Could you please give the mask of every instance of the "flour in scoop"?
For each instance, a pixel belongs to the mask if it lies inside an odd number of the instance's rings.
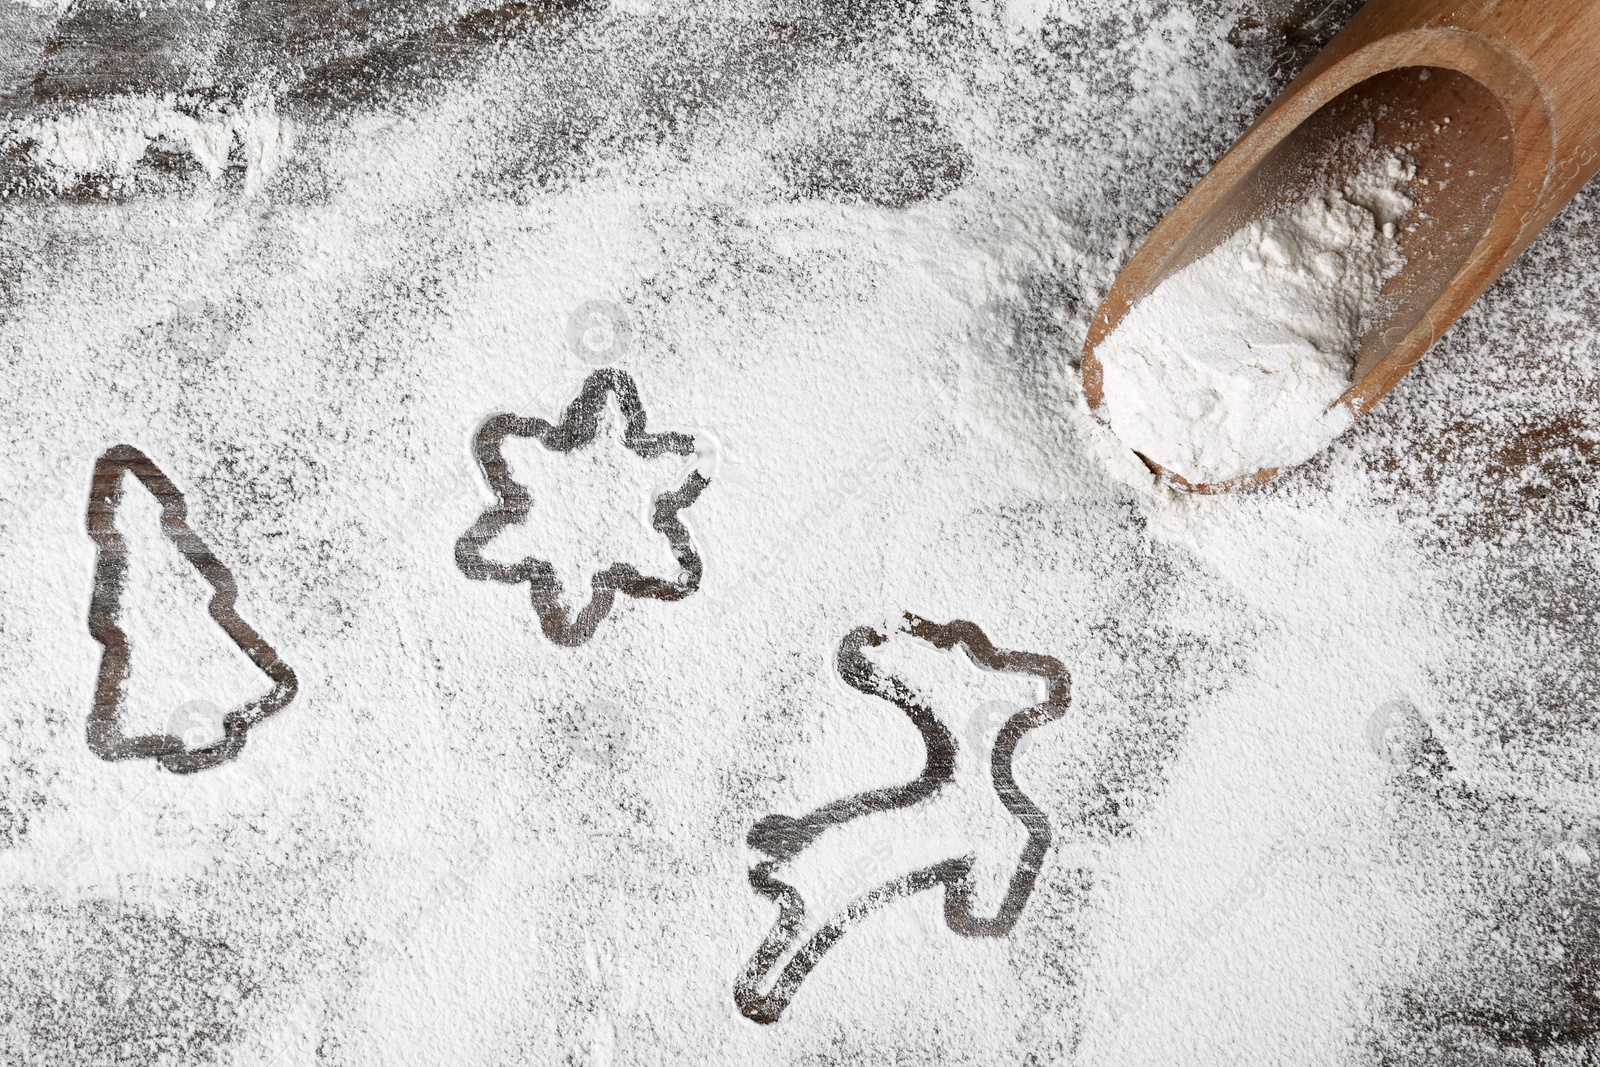
[[[1413,205],[1403,192],[1415,169],[1399,158],[1389,157],[1365,169],[1341,190],[1319,193],[1296,208],[1246,226],[1201,259],[1174,274],[1132,310],[1096,351],[1104,371],[1102,414],[1123,443],[1191,483],[1216,483],[1307,460],[1351,424],[1352,414],[1345,405],[1333,406],[1351,383],[1355,353],[1385,284],[1405,263],[1397,247],[1397,225]]]

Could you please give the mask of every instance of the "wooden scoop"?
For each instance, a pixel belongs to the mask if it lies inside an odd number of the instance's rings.
[[[1407,264],[1386,286],[1372,326],[1360,341],[1351,386],[1340,400],[1359,418],[1387,393],[1600,168],[1600,0],[1371,0],[1157,227],[1120,273],[1091,322],[1082,365],[1086,400],[1098,414],[1103,404],[1103,372],[1095,351],[1133,306],[1174,273],[1201,258],[1249,222],[1278,212],[1356,172],[1360,159],[1391,151],[1415,163],[1418,174],[1406,193],[1417,203],[1398,242]],[[1193,484],[1161,466],[1163,456],[1140,456],[1158,476],[1189,492],[1212,493],[1258,485],[1278,473],[1272,468],[1219,483]]]

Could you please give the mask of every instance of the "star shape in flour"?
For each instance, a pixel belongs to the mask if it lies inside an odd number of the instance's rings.
[[[695,456],[694,437],[680,432],[647,433],[646,415],[631,375],[613,368],[603,368],[591,374],[557,425],[540,418],[501,414],[488,418],[474,437],[474,454],[497,500],[456,543],[455,560],[467,578],[511,584],[528,583],[534,608],[546,636],[559,645],[574,646],[585,643],[612,608],[616,594],[670,601],[679,600],[698,590],[704,566],[678,513],[693,504],[710,481],[697,470],[691,471],[678,489],[654,497],[650,525],[666,539],[682,573],[673,580],[645,575],[630,563],[616,562],[592,575],[589,601],[573,614],[563,603],[563,590],[552,561],[529,556],[511,564],[484,557],[483,549],[509,526],[524,524],[535,502],[530,491],[513,477],[502,448],[507,437],[531,438],[553,453],[572,453],[596,441],[607,396],[614,397],[624,423],[622,444],[639,458],[651,459],[664,455]]]

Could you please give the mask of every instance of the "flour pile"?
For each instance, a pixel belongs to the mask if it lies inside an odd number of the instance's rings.
[[[1174,274],[1133,308],[1097,351],[1104,373],[1103,413],[1118,436],[1136,451],[1194,484],[1220,482],[1306,461],[1352,423],[1350,408],[1333,405],[1351,384],[1354,354],[1387,281],[1405,265],[1397,246],[1397,226],[1412,205],[1403,192],[1416,169],[1393,155],[1338,191],[1318,194],[1291,211],[1250,223],[1201,259]]]

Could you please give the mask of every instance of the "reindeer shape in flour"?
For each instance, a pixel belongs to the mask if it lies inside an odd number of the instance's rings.
[[[975,752],[959,760],[957,738],[928,703],[900,678],[883,672],[863,651],[887,643],[890,635],[867,626],[855,629],[842,642],[835,661],[842,678],[853,688],[897,705],[918,729],[927,754],[921,775],[908,783],[870,790],[832,802],[802,816],[768,815],[749,832],[748,844],[768,858],[750,870],[751,887],[780,906],[779,917],[735,984],[735,1002],[746,1017],[763,1024],[776,1023],[810,972],[853,925],[893,901],[943,885],[945,924],[957,934],[972,937],[1000,937],[1012,930],[1031,894],[1052,838],[1046,815],[1016,786],[1012,759],[1025,733],[1066,714],[1071,680],[1061,662],[1049,656],[997,649],[975,624],[961,620],[942,625],[908,614],[897,629],[945,653],[959,645],[973,665],[991,671],[1030,676],[1043,682],[1046,699],[1009,715],[995,738],[987,761],[991,786],[1010,819],[1020,824],[1026,838],[995,914],[979,914],[976,887],[977,853],[940,837],[943,799],[971,806],[977,793],[955,789],[958,763],[973,767]],[[863,893],[859,882],[839,879],[840,856],[863,856],[876,884]],[[798,883],[816,883],[816,867],[824,867],[824,893],[813,892],[810,904]],[[909,840],[931,830],[934,844],[908,845]]]

